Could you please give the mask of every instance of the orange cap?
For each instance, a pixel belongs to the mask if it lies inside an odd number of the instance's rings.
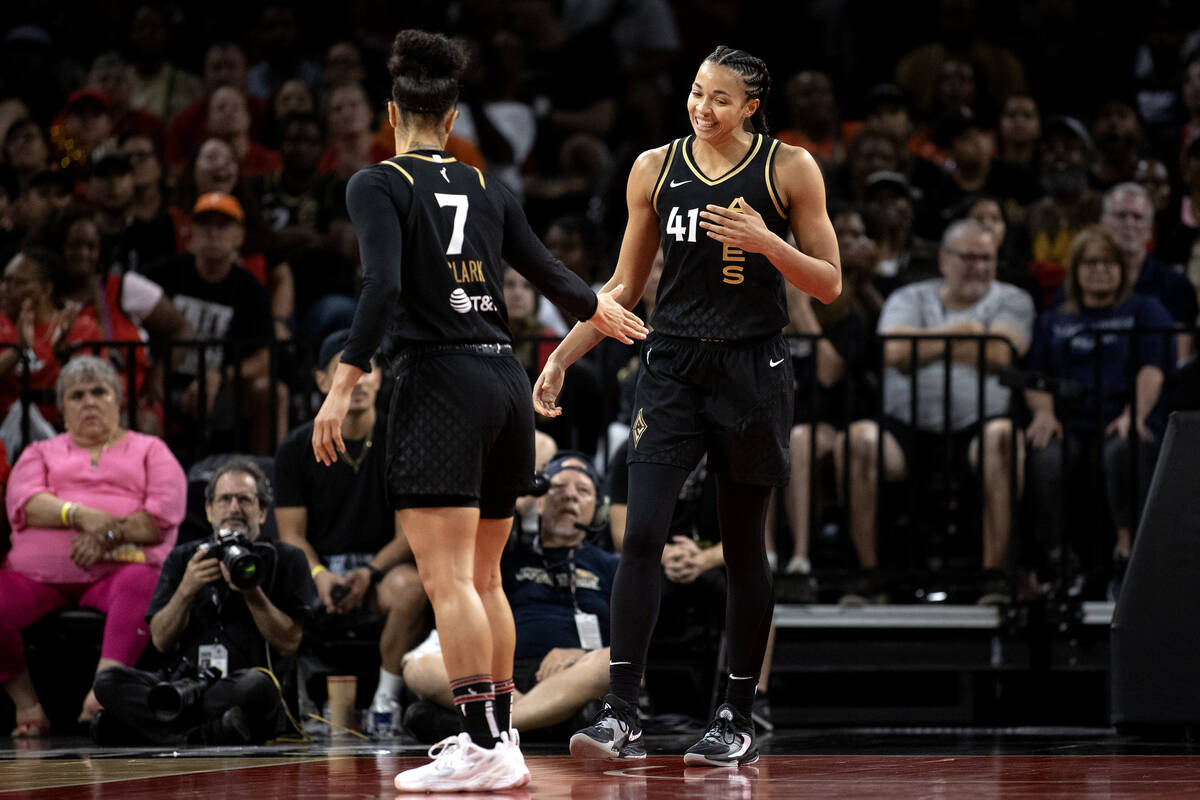
[[[244,211],[239,201],[231,195],[217,192],[203,194],[197,201],[192,212],[193,216],[208,212],[224,214],[240,222],[244,222]]]

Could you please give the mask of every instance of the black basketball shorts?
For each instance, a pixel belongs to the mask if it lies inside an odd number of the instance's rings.
[[[644,342],[635,393],[628,456],[629,463],[648,462],[693,469],[707,450],[709,469],[737,483],[782,487],[789,481],[789,433],[793,409],[793,374],[787,344],[783,336],[747,343],[711,343],[652,334]]]
[[[447,507],[479,507],[482,518],[499,519],[512,516],[516,497],[529,493],[534,471],[534,425],[530,383],[524,370],[510,353],[483,353],[437,348],[432,352],[415,351],[401,356],[396,365],[397,377],[389,409],[386,483],[392,508]]]

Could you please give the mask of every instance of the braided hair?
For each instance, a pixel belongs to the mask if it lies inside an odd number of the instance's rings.
[[[744,51],[720,45],[704,60],[730,68],[742,76],[745,86],[748,100],[759,99],[759,106],[748,121],[751,132],[769,134],[765,113],[765,108],[771,87],[771,78],[765,62]]]
[[[459,43],[443,35],[412,29],[400,31],[395,37],[387,66],[392,79],[392,99],[399,108],[408,113],[438,117],[450,110],[457,102],[460,79],[468,64],[467,54]]]

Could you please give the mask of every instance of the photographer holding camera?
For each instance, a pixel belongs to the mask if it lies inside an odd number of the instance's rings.
[[[284,674],[301,640],[304,619],[318,601],[303,553],[289,544],[256,542],[272,501],[270,483],[254,460],[234,457],[218,467],[206,488],[206,514],[214,529],[213,539],[182,544],[169,553],[146,616],[155,648],[168,657],[171,668],[165,675],[116,666],[97,674],[95,693],[105,709],[93,721],[92,736],[98,744],[259,744],[286,728],[287,720],[274,673]]]

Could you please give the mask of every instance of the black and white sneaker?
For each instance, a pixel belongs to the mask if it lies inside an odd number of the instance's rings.
[[[578,758],[593,759],[644,759],[646,755],[641,728],[637,718],[637,711],[615,695],[609,694],[604,697],[604,705],[591,725],[575,733],[570,740],[570,754]]]
[[[702,738],[685,752],[684,759],[686,765],[697,766],[740,766],[754,763],[760,758],[753,721],[741,714],[729,704],[723,704],[719,708],[713,722]]]

